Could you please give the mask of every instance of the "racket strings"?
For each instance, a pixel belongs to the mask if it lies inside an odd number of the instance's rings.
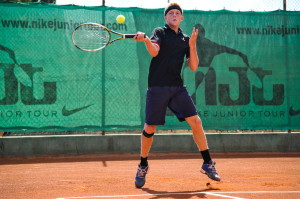
[[[110,35],[108,31],[104,28],[100,26],[91,24],[87,24],[87,25],[82,26],[76,30],[73,36],[74,43],[80,48],[84,50],[94,50],[102,48],[106,46],[110,39]]]

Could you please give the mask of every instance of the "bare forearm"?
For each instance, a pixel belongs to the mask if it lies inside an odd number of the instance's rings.
[[[151,42],[149,38],[146,35],[145,37],[145,33],[139,32],[137,32],[137,35],[132,39],[137,41],[140,42],[145,42],[146,46],[147,49],[149,53],[152,57],[156,57],[160,49],[159,46]]]
[[[198,67],[199,61],[196,48],[196,42],[198,34],[198,29],[193,28],[193,31],[189,41],[190,53],[190,59],[188,60],[188,64],[190,68],[192,71],[196,71]]]
[[[196,48],[190,48],[190,58],[188,62],[188,64],[190,68],[192,71],[196,71],[198,67],[199,61],[197,53]]]
[[[159,47],[155,44],[151,42],[149,38],[147,37],[145,40],[146,47],[149,53],[152,57],[156,57],[159,51]]]

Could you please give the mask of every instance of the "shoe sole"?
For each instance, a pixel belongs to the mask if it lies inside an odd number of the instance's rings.
[[[206,171],[201,168],[200,172],[203,174],[207,175],[208,178],[215,181],[219,182],[222,180],[220,179],[214,179],[210,177]]]
[[[137,188],[141,188],[146,184],[144,183],[141,185],[137,185],[135,182],[135,187]]]

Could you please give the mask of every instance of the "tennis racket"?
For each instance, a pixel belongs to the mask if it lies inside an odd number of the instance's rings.
[[[132,38],[136,36],[136,34],[122,34],[111,30],[104,26],[100,24],[94,23],[84,23],[75,28],[72,34],[72,40],[74,45],[79,49],[84,51],[91,52],[98,51],[104,48],[114,42],[123,39]],[[111,33],[121,36],[121,37],[111,40]]]

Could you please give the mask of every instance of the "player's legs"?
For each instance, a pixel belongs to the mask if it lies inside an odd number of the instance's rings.
[[[141,137],[141,159],[142,157],[141,165],[142,165],[146,162],[142,160],[144,159],[142,158],[147,158],[153,141],[153,136],[157,125],[163,125],[165,122],[165,115],[169,100],[171,97],[168,91],[168,88],[164,87],[149,87],[147,90],[146,102],[145,115],[145,123],[143,131]]]
[[[148,156],[153,140],[153,136],[156,129],[156,125],[161,125],[165,123],[165,117],[167,106],[170,96],[167,95],[166,88],[162,87],[155,87],[147,89],[146,106],[146,120],[143,131],[141,135],[141,151],[140,155],[141,157],[141,161],[138,168],[135,180],[135,186],[138,188],[144,187],[146,175],[149,169],[148,161],[147,160]]]
[[[186,118],[185,119],[191,127],[192,128],[193,136],[194,140],[198,147],[200,151],[204,151],[208,149],[208,147],[206,137],[204,133],[203,127],[202,126],[202,122],[198,115],[196,115]]]
[[[135,186],[138,188],[144,187],[146,175],[149,169],[148,161],[147,160],[148,156],[153,140],[153,136],[156,129],[156,125],[148,125],[147,122],[144,126],[144,129],[141,135],[141,151],[140,155],[141,157],[141,161],[138,167],[137,173],[135,179]]]
[[[201,120],[198,115],[197,115],[186,118],[185,118],[191,127],[193,132],[193,136],[196,143],[198,147],[201,152],[204,162],[200,171],[205,174],[210,178],[213,180],[220,181],[220,177],[219,177],[217,172],[215,166],[216,163],[213,161],[211,159],[208,148],[206,137],[203,129]]]
[[[195,105],[191,97],[188,93],[185,87],[181,87],[180,89],[176,89],[176,94],[170,101],[168,105],[169,107],[175,114],[180,121],[186,120],[192,128],[194,140],[198,147],[200,151],[203,158],[204,162],[202,166],[201,172],[207,174],[209,178],[219,181],[220,179],[216,171],[215,166],[215,162],[212,161],[210,155],[208,148],[206,137],[203,129],[201,120],[198,115]]]
[[[142,158],[147,158],[153,141],[153,136],[155,132],[156,128],[156,125],[149,125],[146,123],[145,122],[144,129],[144,130],[141,136],[141,154],[140,154]]]
[[[169,107],[175,114],[180,121],[187,121],[188,123],[191,127],[193,132],[193,136],[196,143],[200,151],[203,151],[208,150],[208,147],[201,120],[198,115],[197,112],[195,105],[191,97],[187,91],[185,87],[180,87],[175,90],[176,94],[170,101],[168,105]]]

